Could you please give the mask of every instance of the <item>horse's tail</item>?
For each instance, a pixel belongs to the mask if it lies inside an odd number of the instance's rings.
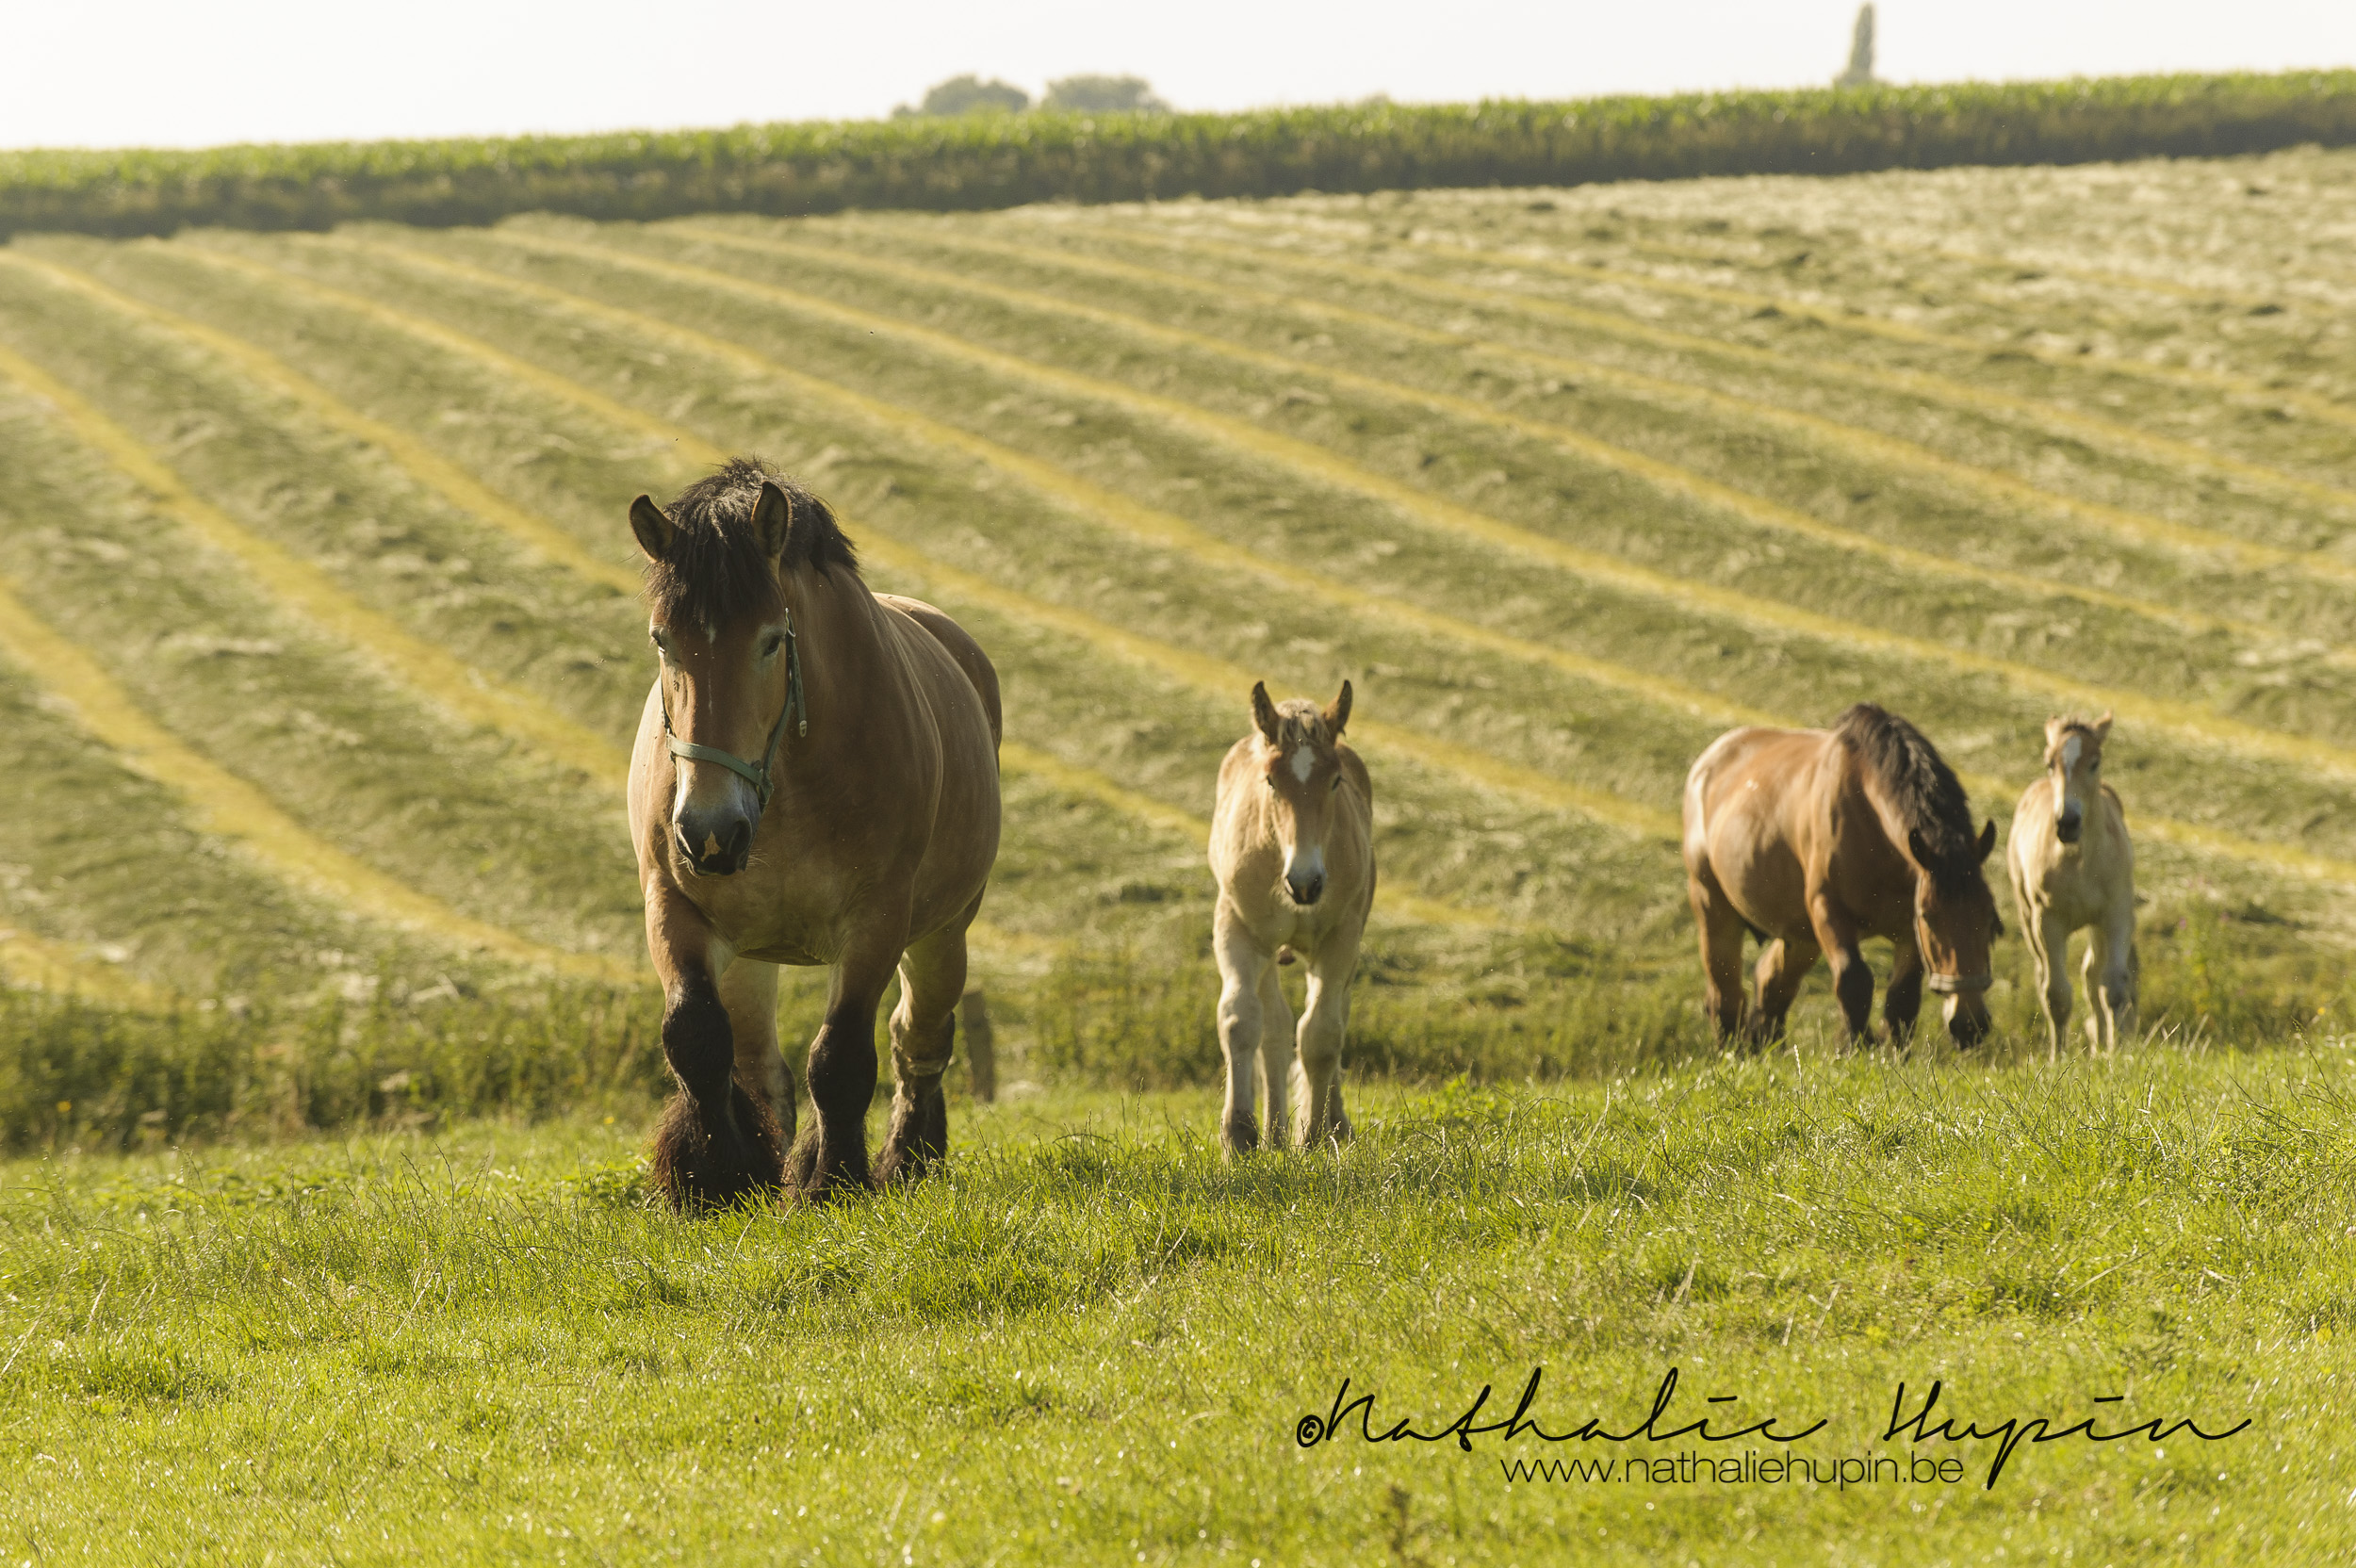
[[[1721,735],[1698,756],[1690,768],[1683,793],[1681,814],[1683,849],[1689,868],[1697,870],[1707,858],[1708,818],[1708,792],[1724,751],[1747,729],[1739,728]]]

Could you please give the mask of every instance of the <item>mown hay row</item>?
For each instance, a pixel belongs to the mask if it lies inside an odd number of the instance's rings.
[[[1270,352],[1229,338],[1158,323],[1137,316],[866,253],[854,257],[827,247],[740,236],[686,223],[664,229],[702,242],[838,269],[857,275],[892,277],[924,289],[989,300],[1051,320],[1088,320],[1140,340],[1212,356],[1241,367],[1311,379],[1386,402],[1407,405],[1542,442],[1582,464],[1636,479],[1664,497],[1691,499],[1756,527],[1879,560],[1915,577],[1959,578],[2029,599],[2073,599],[2184,630],[2222,633],[2265,644],[2281,640],[2277,629],[2082,581],[1996,567],[1900,545],[1823,520],[1792,506],[1707,477],[1692,468],[1600,439],[1555,420],[1530,417],[1469,398],[1330,366],[1298,353]],[[2337,662],[2356,662],[2356,653],[2334,647],[2326,656]]]
[[[2134,545],[2171,548],[2199,561],[2224,560],[2244,570],[2289,567],[2356,587],[2356,566],[2315,551],[2287,549],[2041,486],[2015,474],[1955,459],[1921,443],[1792,406],[1720,390],[1710,385],[1634,371],[1595,355],[1535,350],[1493,338],[1419,325],[1399,316],[1361,309],[1308,294],[1282,292],[1224,279],[1216,282],[1166,268],[1149,267],[1039,242],[1013,243],[959,228],[937,227],[914,233],[925,242],[956,253],[995,256],[1030,269],[1052,269],[1196,295],[1226,306],[1248,302],[1323,323],[1335,323],[1550,375],[1595,383],[1648,402],[1700,412],[1731,426],[1760,426],[1802,437],[1830,455],[1867,459],[1886,469],[1922,476],[1984,499],[2101,530]],[[872,222],[851,231],[859,237],[908,239],[911,230]],[[676,223],[676,232],[725,233]]]
[[[1649,597],[1682,611],[1711,612],[1752,627],[1805,635],[1826,645],[1972,672],[2067,706],[2111,710],[2122,717],[2242,757],[2326,768],[2337,775],[2356,777],[2356,750],[2249,724],[2198,706],[2083,681],[2045,669],[1857,623],[1633,564],[1519,526],[1363,467],[1321,447],[1177,400],[977,347],[953,335],[724,272],[667,261],[614,248],[502,229],[488,237],[521,250],[575,256],[657,276],[751,296],[810,318],[828,319],[952,356],[989,364],[1006,375],[1151,416],[1310,480],[1363,495],[1446,534],[1472,540],[1614,590]]]
[[[139,708],[98,664],[28,609],[10,584],[0,582],[0,651],[22,667],[40,672],[43,685],[68,703],[88,733],[121,756],[126,766],[171,788],[190,803],[205,829],[237,841],[297,884],[385,923],[424,933],[464,950],[481,950],[508,961],[578,977],[622,983],[638,978],[638,969],[600,957],[549,949],[456,912],[325,841],[298,823],[254,786],[195,752]]]
[[[607,324],[638,339],[671,341],[815,398],[841,400],[844,390],[707,334],[526,278],[484,270],[411,246],[345,238],[335,248],[381,254],[470,287],[504,289]],[[1051,625],[1207,692],[1230,694],[1249,675],[1013,591],[921,554],[905,553],[879,540],[867,547],[881,561],[944,582],[954,593],[1038,624]],[[1576,789],[1529,770],[1459,747],[1398,732],[1385,738],[1431,765],[1540,801],[1662,834],[1673,831],[1666,813]],[[2249,843],[2217,830],[2162,821],[2161,832],[2178,843],[2280,871],[2297,865],[2306,876],[2356,880],[2356,866],[2286,846]],[[570,383],[555,373],[519,362],[519,371],[554,392],[569,385],[581,405],[716,461],[717,449],[692,432]],[[1713,694],[1686,689],[1648,694],[1665,702],[1730,719],[1767,719],[1772,716],[1730,705]],[[905,433],[971,443],[931,421],[887,405],[862,411]],[[2000,801],[2010,792],[2000,781],[1982,776],[1972,786]],[[502,363],[514,357],[480,344],[476,351]],[[597,260],[610,254],[599,247],[581,247]],[[1621,684],[1640,672],[1618,672]]]
[[[2004,417],[2037,429],[2064,431],[2100,449],[2138,454],[2189,474],[2213,474],[2272,494],[2356,514],[2356,489],[2331,484],[2043,400],[1979,385],[1926,371],[1802,355],[1646,322],[1612,311],[1567,303],[1518,288],[1483,286],[1281,246],[1242,244],[1155,230],[1132,232],[1132,238],[1198,254],[1222,255],[1258,272],[1273,268],[1338,284],[1355,284],[1564,325],[1634,343],[1757,367],[1779,375],[1795,375]],[[1517,258],[1499,254],[1488,264],[1500,270],[1513,270]]]

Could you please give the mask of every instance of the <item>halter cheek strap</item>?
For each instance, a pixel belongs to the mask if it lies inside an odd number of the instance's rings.
[[[1923,981],[1925,988],[1934,992],[1945,995],[1957,995],[1982,992],[1991,988],[1993,982],[1992,973],[1984,972],[1971,975],[1959,975],[1925,974]]]
[[[667,681],[659,679],[666,743],[669,754],[676,759],[713,763],[734,772],[751,784],[764,811],[775,789],[774,760],[789,720],[795,721],[797,736],[806,737],[808,728],[807,709],[795,634],[788,611],[785,625],[788,687],[787,701],[771,731],[761,760],[757,764],[721,748],[685,742],[676,735],[669,710]]]

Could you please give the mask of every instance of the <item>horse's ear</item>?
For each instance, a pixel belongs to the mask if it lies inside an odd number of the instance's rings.
[[[1252,694],[1252,710],[1256,727],[1270,745],[1280,744],[1281,728],[1275,707],[1268,696],[1264,682],[1255,682]]]
[[[2094,721],[2091,727],[2099,745],[2106,739],[2113,723],[2113,713],[2106,710],[2099,718]]]
[[[1979,838],[1977,849],[1978,859],[1983,863],[1988,858],[1995,845],[1997,838],[1997,827],[1991,817],[1987,822]]]
[[[793,509],[790,499],[777,484],[764,479],[754,509],[752,522],[762,554],[773,560],[780,559],[784,552],[793,520]]]
[[[2049,751],[2069,722],[2066,716],[2055,715],[2045,721],[2044,731]]]
[[[1346,678],[1342,682],[1338,694],[1320,715],[1331,735],[1337,738],[1342,734],[1350,712],[1352,701],[1352,689],[1350,683]]]
[[[629,514],[632,531],[648,560],[659,562],[663,559],[676,533],[676,527],[659,506],[648,496],[641,494],[631,504]]]

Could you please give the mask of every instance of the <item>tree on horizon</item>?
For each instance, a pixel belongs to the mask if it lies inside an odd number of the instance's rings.
[[[1020,113],[1029,108],[1031,100],[1025,90],[995,78],[986,81],[970,73],[940,82],[927,90],[918,106],[900,106],[893,110],[893,118],[999,113]]]
[[[1134,75],[1077,74],[1050,82],[1039,106],[1042,109],[1062,111],[1169,113],[1172,106],[1153,93],[1147,79]]]

